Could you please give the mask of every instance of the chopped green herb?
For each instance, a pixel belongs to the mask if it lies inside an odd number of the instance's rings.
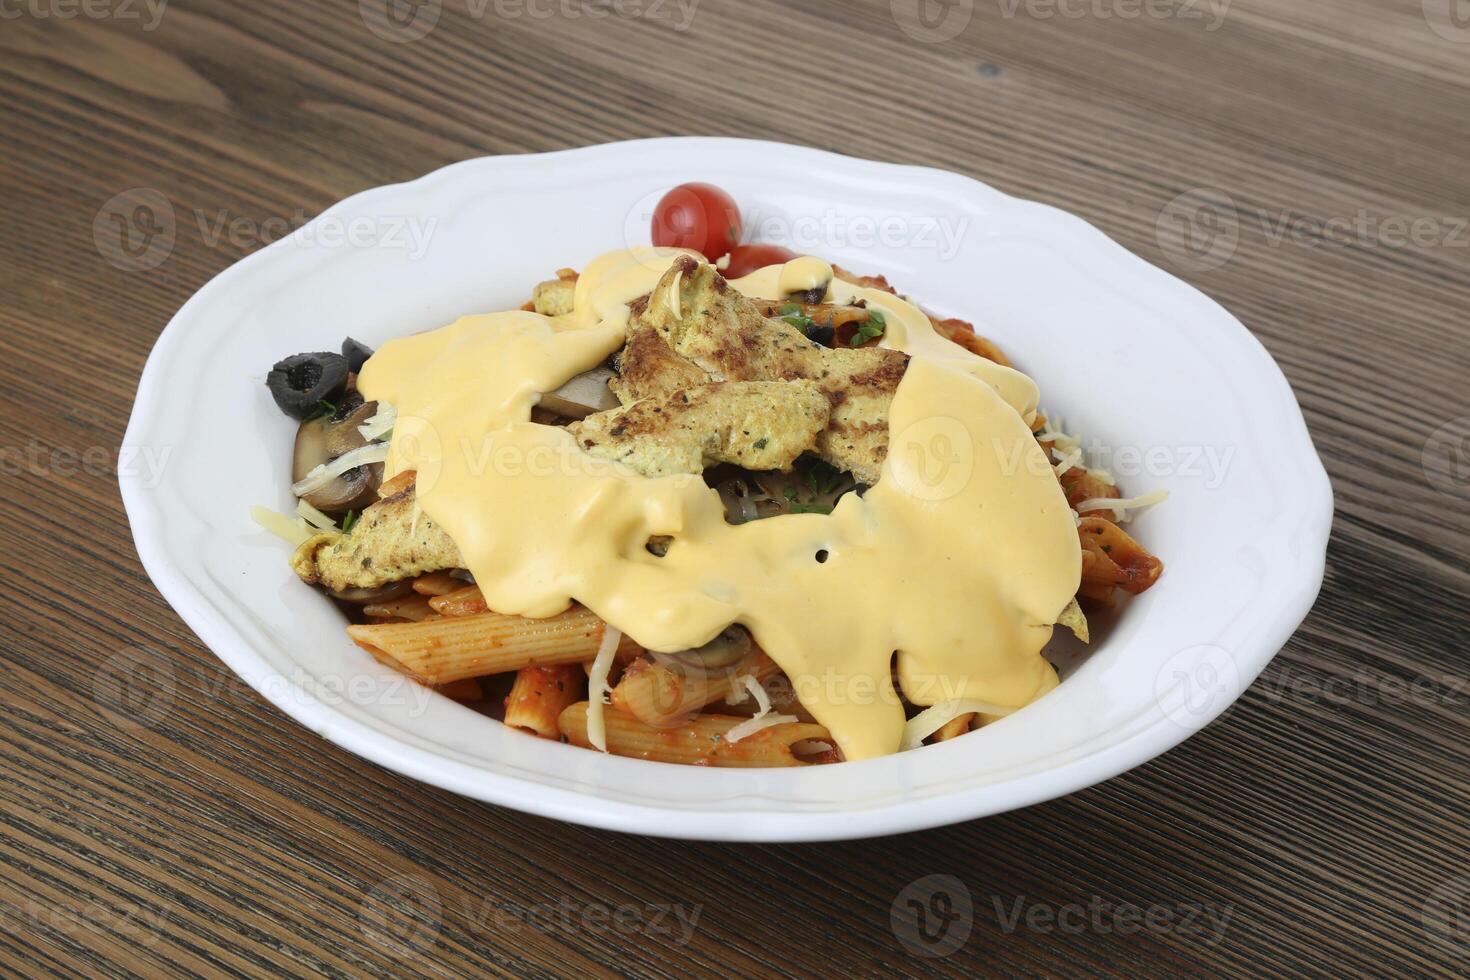
[[[806,479],[814,494],[819,495],[832,492],[840,486],[844,473],[822,460],[814,460],[807,465],[805,473]]]
[[[337,412],[337,407],[330,402],[323,400],[318,403],[317,407],[305,421],[314,421],[326,417],[328,418],[334,416]]]
[[[753,444],[754,448],[758,450],[766,448],[768,441],[768,437],[762,437]]]
[[[797,514],[806,513],[829,514],[832,512],[832,508],[824,505],[816,504],[794,503],[789,507],[790,513]]]
[[[349,510],[342,519],[342,533],[345,534],[349,533],[357,521],[358,517],[357,513],[353,510]]]
[[[882,313],[877,310],[870,310],[868,319],[858,327],[851,340],[852,346],[858,346],[871,339],[882,336],[886,328],[886,321]]]
[[[797,492],[795,488],[791,486],[786,486],[783,491],[783,495],[787,501],[794,502],[797,496]]]

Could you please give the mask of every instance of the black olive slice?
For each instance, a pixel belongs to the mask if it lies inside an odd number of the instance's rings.
[[[304,420],[321,410],[324,403],[329,403],[344,389],[349,371],[347,359],[329,351],[294,355],[276,363],[267,376],[266,383],[276,403],[285,414],[298,420]]]
[[[375,353],[372,349],[348,336],[342,343],[341,354],[347,360],[349,372],[356,373],[361,371],[364,364]]]

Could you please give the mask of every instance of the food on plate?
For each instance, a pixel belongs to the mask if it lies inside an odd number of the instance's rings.
[[[1059,683],[1046,654],[1056,625],[1088,642],[1088,614],[1152,587],[1163,564],[1120,525],[1162,495],[1126,498],[1107,473],[1087,467],[1081,444],[1040,411],[1037,385],[966,321],[934,318],[876,276],[857,276],[818,258],[739,243],[740,221],[727,194],[699,184],[677,187],[659,213],[685,246],[655,247],[613,252],[537,285],[521,310],[465,317],[436,331],[390,340],[374,353],[349,339],[339,354],[301,354],[275,365],[267,384],[281,409],[299,422],[293,458],[294,516],[257,510],[257,518],[296,545],[290,567],[349,611],[349,637],[368,654],[452,698],[494,713],[518,731],[618,755],[707,766],[797,766],[866,759],[954,738],[1029,705]]]
[[[742,221],[737,204],[729,194],[712,184],[696,182],[681,185],[666,193],[657,204],[652,217],[652,241],[655,246],[690,249],[703,255],[713,261],[729,253],[738,245],[742,231]]]

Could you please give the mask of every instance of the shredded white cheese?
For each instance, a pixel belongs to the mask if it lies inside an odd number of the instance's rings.
[[[298,547],[312,536],[312,531],[303,519],[289,516],[261,506],[251,506],[249,515],[257,525],[294,547]]]
[[[921,746],[926,738],[938,731],[956,717],[972,712],[998,717],[1014,713],[1015,709],[975,699],[962,698],[942,701],[922,711],[906,723],[900,746],[900,752]]]
[[[761,683],[751,673],[740,678],[745,688],[757,701],[758,711],[752,718],[738,724],[725,734],[723,739],[726,744],[734,743],[766,728],[799,721],[795,715],[772,714],[772,704],[769,696]]]
[[[1063,454],[1058,450],[1052,450],[1058,452],[1061,457],[1060,461],[1055,468],[1055,472],[1059,477],[1081,462],[1083,457],[1082,451],[1078,448],[1068,453]]]
[[[308,495],[326,486],[343,473],[361,466],[385,461],[389,452],[389,446],[385,443],[374,443],[346,453],[329,463],[318,465],[301,480],[293,485],[292,490],[297,497]]]
[[[1168,490],[1159,490],[1141,496],[1130,498],[1093,498],[1079,502],[1074,509],[1079,512],[1102,510],[1111,510],[1117,520],[1123,519],[1126,511],[1148,507],[1162,502],[1168,498]]]
[[[1065,455],[1069,455],[1075,452],[1080,456],[1081,448],[1081,441],[1061,430],[1061,419],[1054,419],[1048,418],[1044,429],[1037,436],[1038,441],[1050,443],[1053,450]]]
[[[723,741],[728,744],[736,743],[767,728],[799,722],[798,716],[783,714],[770,714],[763,716],[758,715],[740,723],[725,733]]]
[[[296,515],[312,527],[322,531],[333,530],[339,530],[337,522],[303,499],[298,501]]]
[[[761,683],[752,674],[747,674],[742,679],[744,685],[747,690],[756,700],[758,708],[757,716],[764,716],[772,710],[772,704],[768,694]]]
[[[596,655],[590,669],[588,682],[589,698],[587,721],[587,736],[592,745],[602,752],[607,753],[605,720],[604,715],[605,700],[608,690],[608,679],[616,652],[622,639],[621,631],[607,623]]]
[[[396,422],[396,409],[392,405],[380,402],[378,412],[357,428],[360,434],[367,442],[384,441],[391,435]]]
[[[733,684],[730,691],[725,698],[726,705],[737,705],[741,703],[751,696],[750,689],[743,683],[746,679],[754,679],[748,675],[738,679],[737,683]]]

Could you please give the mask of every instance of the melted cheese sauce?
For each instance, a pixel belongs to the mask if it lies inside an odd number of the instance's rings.
[[[415,468],[420,506],[457,544],[492,610],[546,618],[579,601],[650,650],[672,652],[704,645],[731,622],[743,623],[792,680],[796,694],[852,761],[897,751],[906,716],[892,684],[895,674],[909,700],[922,706],[961,696],[1019,708],[1054,686],[1057,677],[1040,652],[1078,586],[1081,560],[1074,520],[1046,457],[1029,432],[1039,396],[1030,378],[972,355],[936,334],[923,311],[890,294],[833,279],[827,300],[842,303],[864,300],[887,315],[884,344],[914,355],[892,403],[890,449],[880,482],[863,496],[847,494],[831,514],[793,514],[734,526],[726,523],[720,498],[697,476],[651,478],[584,454],[565,430],[528,421],[539,396],[598,364],[622,345],[631,301],[650,291],[680,252],[643,248],[596,258],[578,280],[574,312],[554,319],[523,311],[469,316],[439,330],[386,343],[367,363],[358,381],[365,397],[394,404],[398,412],[386,476]],[[813,272],[809,261],[788,277],[775,265],[731,284],[751,297],[781,298],[781,286]],[[674,538],[664,558],[644,548],[656,534]]]

